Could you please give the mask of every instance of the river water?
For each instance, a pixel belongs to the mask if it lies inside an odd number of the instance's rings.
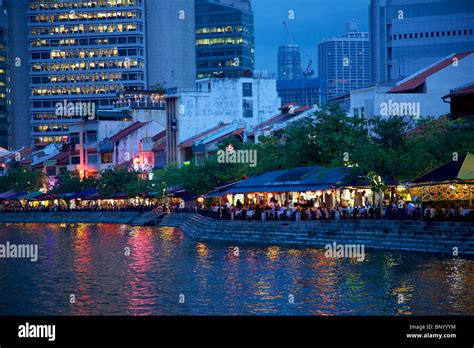
[[[28,259],[0,258],[0,315],[474,315],[474,259],[430,254],[403,252],[366,251],[365,260],[325,258],[324,248],[297,248],[200,242],[191,239],[177,229],[103,224],[0,224],[0,244],[38,244],[38,262],[32,262]],[[239,256],[235,255],[236,245],[239,249]]]

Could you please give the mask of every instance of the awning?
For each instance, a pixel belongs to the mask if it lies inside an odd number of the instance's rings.
[[[20,192],[22,193],[18,193],[12,196],[8,197],[8,200],[15,200],[20,199],[25,196],[29,194],[29,192]]]
[[[231,188],[224,193],[225,194],[250,193],[261,192],[259,193],[280,192],[301,192],[312,191],[325,190],[335,187],[330,184],[321,184],[319,185],[288,185],[282,186],[274,185],[269,185],[262,187],[251,187]]]
[[[53,200],[58,198],[58,196],[54,194],[42,194],[35,197],[34,200],[39,201]]]
[[[130,194],[126,193],[119,193],[114,195],[113,194],[112,199],[126,199],[130,198]]]
[[[37,191],[39,192],[34,192],[22,197],[21,198],[21,199],[28,200],[33,200],[37,197],[43,194],[44,193]]]
[[[451,161],[427,173],[412,182],[416,185],[427,185],[440,184],[454,182],[474,181],[474,155],[469,153],[459,157],[457,161]]]
[[[98,195],[99,190],[97,189],[88,189],[77,193],[67,198],[71,199],[82,198],[86,198],[91,197],[95,195]]]
[[[73,197],[74,193],[61,193],[63,194],[59,194],[56,196],[60,199],[69,199],[72,195]]]
[[[0,199],[8,199],[13,196],[17,194],[17,192],[13,190],[9,190],[11,191],[7,191],[1,194],[0,195]]]
[[[241,180],[234,182],[218,187],[217,187],[212,191],[204,195],[205,198],[218,197],[220,197],[226,195],[231,188],[240,183],[244,181],[245,180]]]

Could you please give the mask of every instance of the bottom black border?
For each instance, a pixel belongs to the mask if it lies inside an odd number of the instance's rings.
[[[440,344],[452,346],[474,346],[474,317],[464,316],[435,317],[431,316],[395,317],[384,316],[370,317],[270,317],[206,317],[192,316],[176,317],[172,316],[152,317],[31,317],[10,316],[12,317],[0,317],[0,348],[6,348],[16,346],[52,346],[77,345],[129,345],[134,347],[149,344],[189,344],[195,345],[270,344],[318,344],[337,345],[380,344],[397,345],[406,344],[419,346],[424,345],[432,346]],[[26,323],[33,325],[55,325],[55,341],[51,342],[46,338],[18,338],[19,326]],[[457,338],[408,338],[406,334],[455,334]]]

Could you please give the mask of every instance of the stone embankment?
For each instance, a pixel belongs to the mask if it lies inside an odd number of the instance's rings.
[[[474,223],[462,222],[431,222],[379,220],[296,221],[287,222],[279,221],[223,221],[215,220],[196,214],[166,214],[158,225],[179,228],[188,235],[198,240],[207,241],[223,241],[235,243],[257,243],[296,246],[306,246],[323,247],[334,242],[341,244],[363,244],[365,248],[374,249],[409,251],[444,253],[453,255],[453,251],[457,251],[461,255],[474,255]]]
[[[29,212],[7,213],[0,213],[0,223],[95,223],[118,224],[143,225],[148,224],[159,217],[150,213],[145,213],[125,211],[121,212],[102,212],[78,211],[76,212]]]

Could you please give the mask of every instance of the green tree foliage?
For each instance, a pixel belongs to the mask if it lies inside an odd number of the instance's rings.
[[[6,176],[0,177],[0,192],[4,192],[9,190],[13,190],[19,192],[32,192],[40,190],[43,186],[45,181],[45,176],[43,172],[39,171],[33,171],[22,168],[15,168],[9,170]]]
[[[54,188],[53,187],[52,193],[58,194],[65,193],[74,193],[93,188],[97,188],[98,184],[98,180],[92,177],[86,178],[81,181],[79,176],[73,176],[69,172],[62,174],[57,177],[58,182]]]
[[[137,173],[130,171],[127,169],[109,169],[111,170],[106,170],[101,173],[101,177],[99,181],[98,188],[101,195],[107,196],[111,196],[115,194],[121,193],[125,193],[130,190],[133,190],[136,185],[138,185],[139,178]]]

